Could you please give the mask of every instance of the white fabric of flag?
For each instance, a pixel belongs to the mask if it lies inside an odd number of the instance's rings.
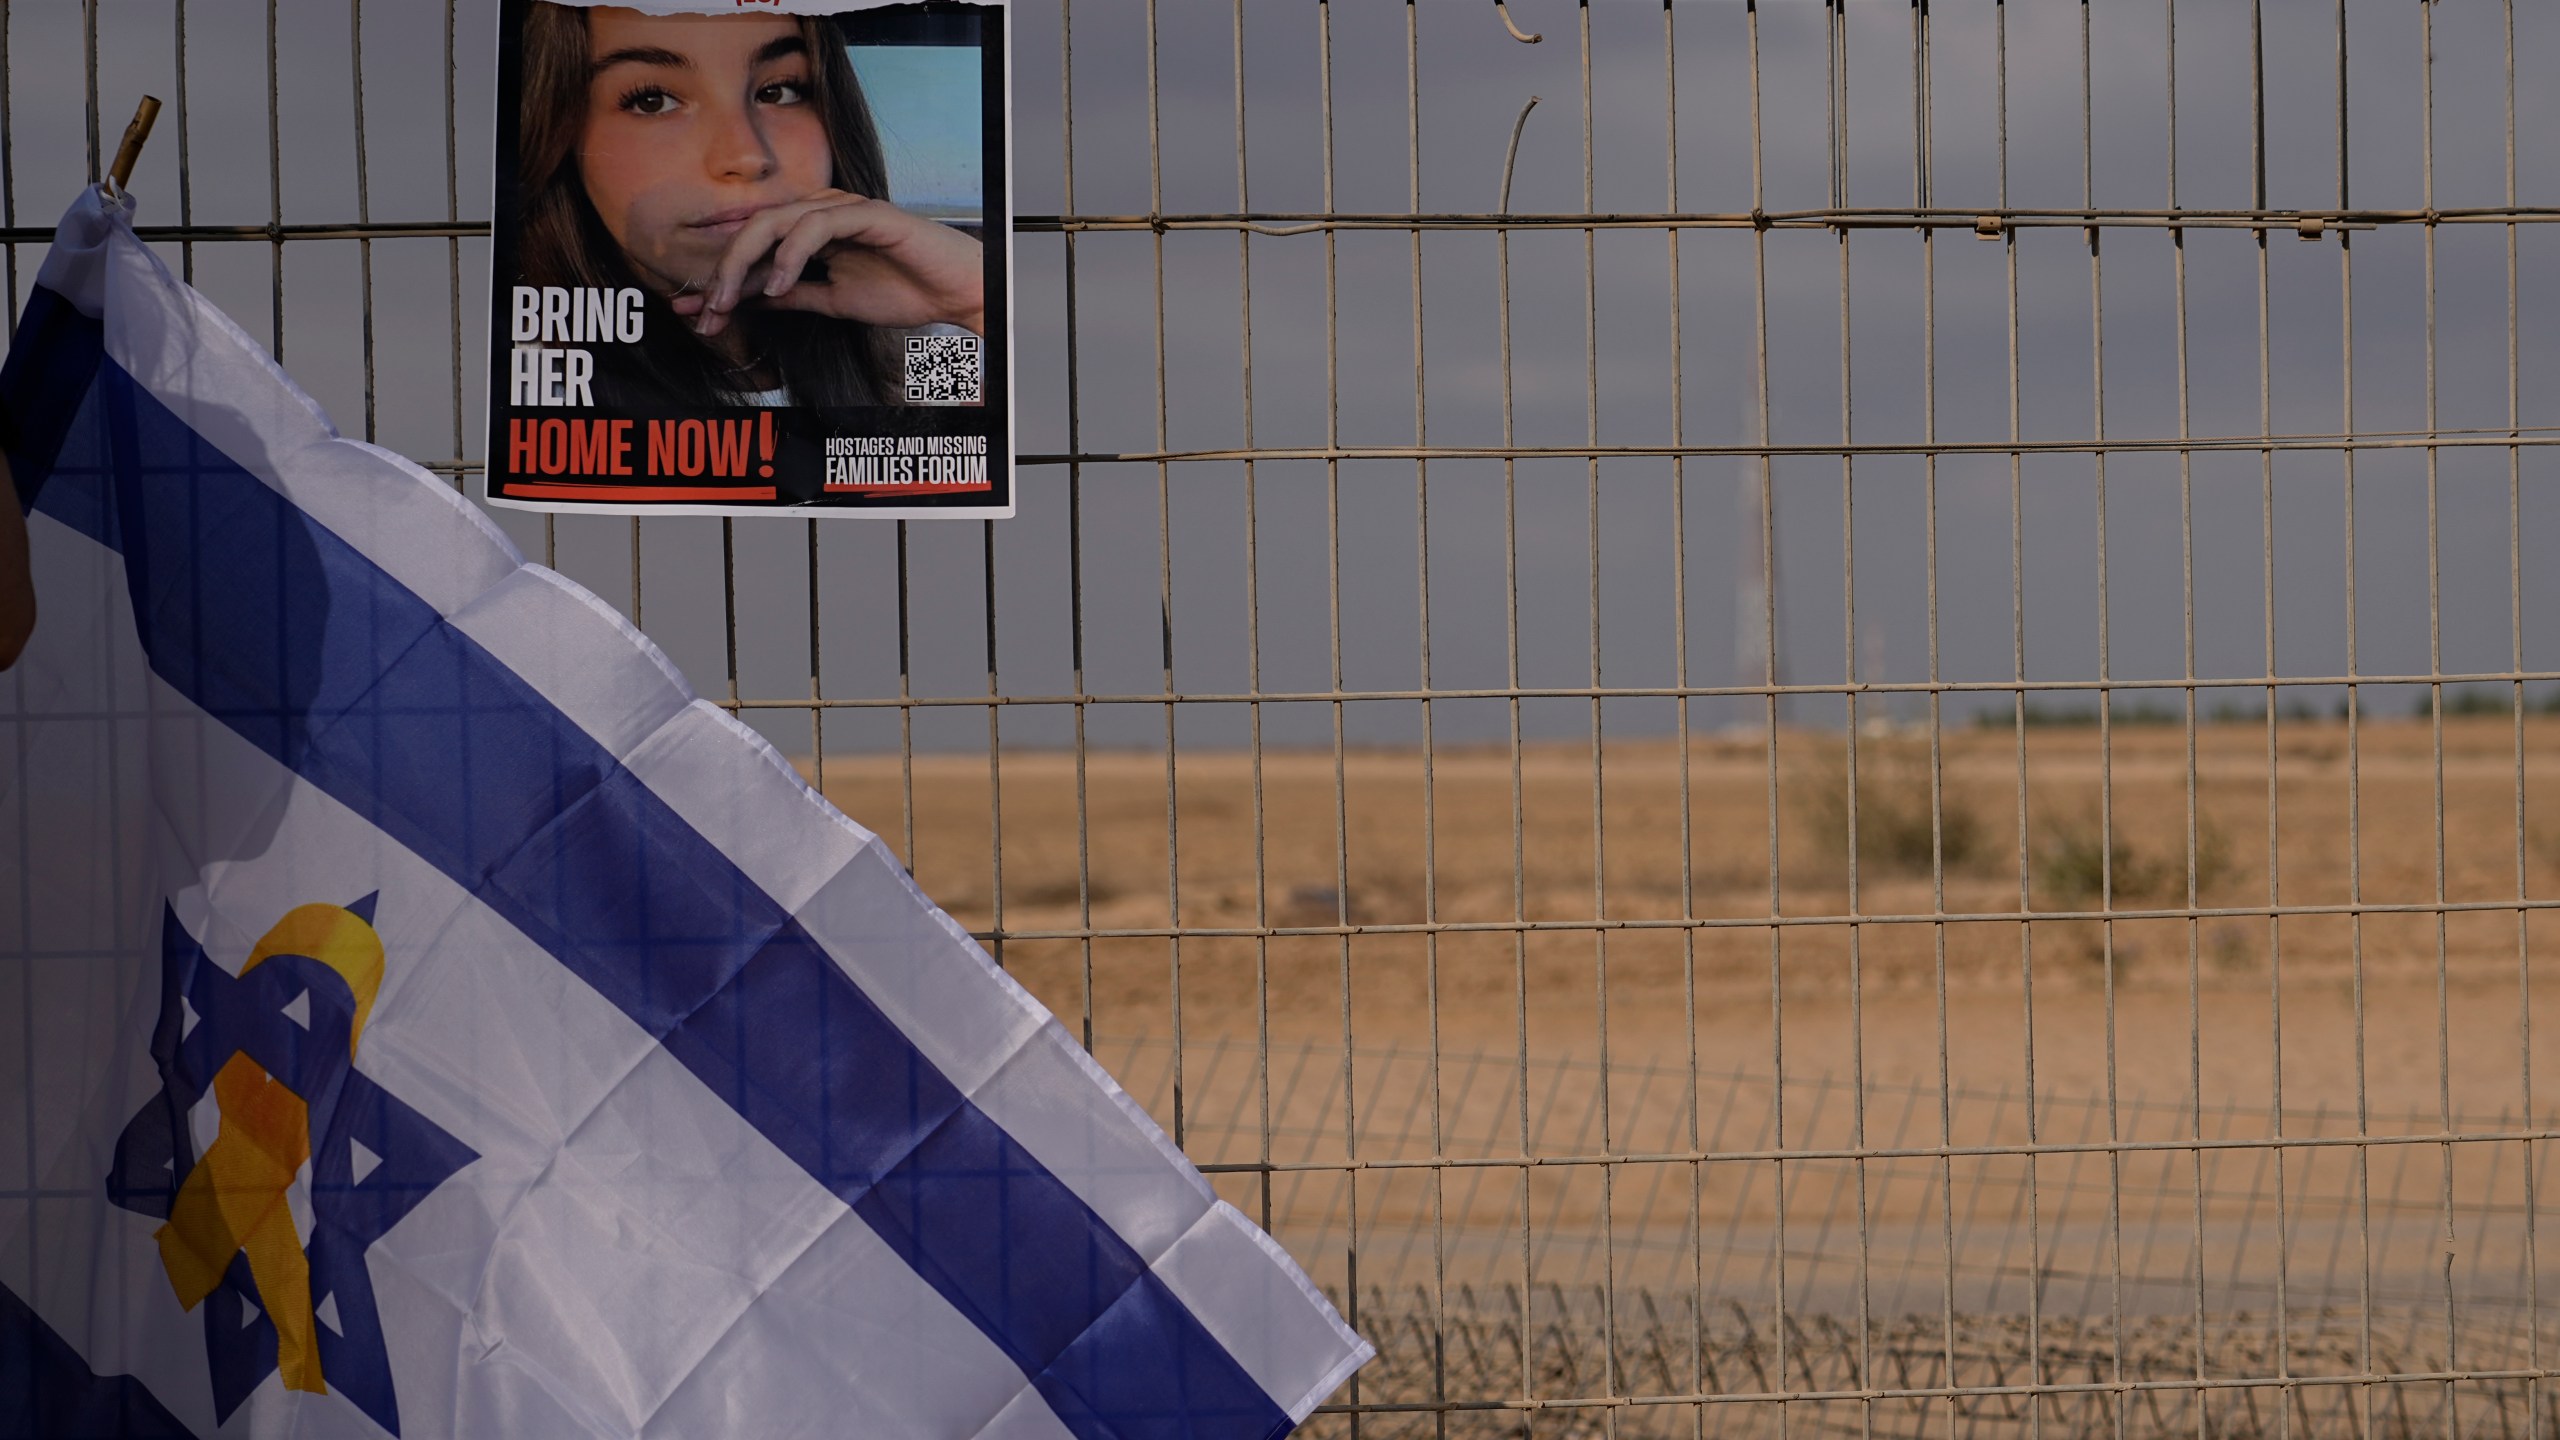
[[[341,437],[273,362],[134,237],[128,204],[87,192],[66,216],[0,375],[0,406],[34,554],[41,620],[0,697],[0,1107],[0,1436],[543,1437],[881,1436],[1239,1440],[1283,1434],[1372,1354],[1277,1246],[1225,1202],[1054,1020],[916,889],[886,845],[817,796],[770,746],[702,699],[607,605],[521,555],[452,488],[386,451]]]

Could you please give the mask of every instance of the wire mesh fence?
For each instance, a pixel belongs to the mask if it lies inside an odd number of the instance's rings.
[[[2284,1117],[2295,1151],[2278,1213],[2276,1155],[2251,1116],[2229,1101],[2199,1117],[2187,1103],[2044,1092],[1944,1091],[1958,1145],[1939,1143],[1940,1090],[1915,1083],[1874,1084],[1859,1096],[1834,1074],[1790,1079],[1804,1141],[1780,1152],[1770,1078],[1669,1065],[1619,1066],[1611,1075],[1622,1160],[1606,1226],[1592,1185],[1537,1184],[1526,1201],[1489,1160],[1513,1154],[1515,1097],[1530,1097],[1529,1151],[1545,1166],[1599,1166],[1598,1066],[1564,1059],[1522,1067],[1516,1053],[1440,1054],[1442,1149],[1430,1146],[1432,1057],[1424,1051],[1359,1050],[1354,1064],[1373,1103],[1356,1139],[1376,1166],[1461,1165],[1435,1197],[1385,1184],[1354,1198],[1327,1159],[1343,1080],[1337,1054],[1303,1045],[1272,1051],[1272,1123],[1259,1121],[1254,1051],[1233,1043],[1194,1047],[1189,1062],[1192,1153],[1218,1173],[1256,1173],[1266,1132],[1279,1170],[1274,1218],[1309,1253],[1335,1259],[1324,1279],[1343,1301],[1357,1233],[1357,1305],[1382,1355],[1363,1383],[1391,1433],[1427,1433],[1436,1404],[1538,1394],[1562,1433],[1601,1433],[1601,1399],[1636,1401],[1615,1423],[1622,1433],[1687,1433],[1679,1401],[1785,1395],[1892,1401],[1871,1414],[1833,1402],[1798,1422],[1823,1432],[2020,1434],[2043,1422],[2073,1432],[2276,1434],[2286,1406],[2304,1434],[2360,1430],[2362,1375],[2425,1372],[2442,1343],[2441,1285],[2461,1290],[2460,1356],[2475,1371],[2529,1370],[2531,1302],[2524,1252],[2523,1178],[2487,1146],[2444,1201],[2432,1157],[2398,1143],[2361,1173],[2343,1149],[2374,1132],[2425,1135],[2435,1114],[2355,1117],[2322,1103]],[[2523,1433],[2529,1397],[2521,1375],[2484,1385],[2467,1424],[2441,1384],[2386,1387],[2373,1418],[2381,1434]],[[1169,1043],[1139,1040],[1098,1047],[1118,1075],[1161,1110],[1173,1086]],[[1695,1194],[1675,1158],[1694,1121],[1715,1159]],[[1722,1409],[1707,1416],[1717,1430],[1774,1428],[1771,1418]],[[2515,1130],[2512,1112],[2456,1118],[2482,1135]],[[1810,1151],[1866,1160],[1863,1186],[1854,1163],[1773,1164]],[[2023,1160],[2031,1125],[2053,1158],[2032,1178]],[[1849,1114],[1863,1104],[1871,1144],[1848,1146]],[[1754,1303],[1783,1279],[1791,1299],[1783,1315]],[[2053,1402],[2033,1417],[2039,1383]]]
[[[2527,82],[2560,62],[2560,14],[2503,0],[1523,0],[1159,6],[1152,0],[1025,0],[1014,14],[1023,515],[999,525],[499,518],[521,544],[628,609],[708,693],[771,736],[1090,1044],[1229,1196],[1279,1236],[1383,1354],[1311,1423],[1316,1434],[2556,1435],[2535,1223],[2552,1143],[2536,954],[2560,881],[2546,763],[2560,677],[2549,465],[2560,101]],[[136,177],[146,236],[278,353],[342,424],[469,484],[478,473],[493,4],[0,0],[0,218],[15,309],[47,231],[135,92],[173,104]]]

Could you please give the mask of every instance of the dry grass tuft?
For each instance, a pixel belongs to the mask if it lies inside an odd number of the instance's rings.
[[[1860,868],[1926,876],[1942,865],[1947,871],[1967,870],[1986,858],[1988,828],[1968,787],[1948,783],[1925,738],[1864,735],[1857,743],[1855,827]],[[1847,746],[1818,749],[1812,761],[1798,770],[1790,786],[1790,803],[1796,818],[1827,856],[1837,861],[1848,857],[1851,823]]]
[[[2094,909],[2111,899],[2114,905],[2183,904],[2187,896],[2188,858],[2183,840],[2172,847],[2152,847],[2130,840],[2118,826],[2101,843],[2101,822],[2093,812],[2054,823],[2039,846],[2033,873],[2052,909]],[[2231,877],[2232,859],[2224,831],[2208,816],[2198,815],[2193,859],[2195,894],[2199,902],[2207,899]]]

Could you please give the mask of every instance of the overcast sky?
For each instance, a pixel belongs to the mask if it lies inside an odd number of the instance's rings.
[[[1582,15],[1561,0],[1515,0],[1524,46],[1481,0],[1257,0],[1243,9],[1244,143],[1238,145],[1235,7],[1185,0],[1155,15],[1163,210],[1173,213],[1326,209],[1321,29],[1331,24],[1334,209],[1410,209],[1406,20],[1420,30],[1420,205],[1427,211],[1492,211],[1514,117],[1535,93],[1516,163],[1515,211],[1585,209]],[[1082,475],[1084,685],[1097,694],[1163,687],[1167,551],[1175,687],[1236,692],[1255,682],[1247,603],[1258,596],[1260,687],[1299,693],[1343,686],[1407,689],[1423,682],[1418,492],[1412,462],[1314,462],[1259,464],[1250,567],[1242,465],[1173,465],[1167,539],[1154,464],[1092,464]],[[1532,687],[1591,683],[1595,593],[1602,684],[1673,685],[1714,685],[1759,678],[1736,615],[1756,531],[1754,461],[1610,460],[1597,481],[1578,459],[1516,467],[1519,678]],[[1599,231],[1520,231],[1510,242],[1515,437],[1524,446],[1586,442],[1587,308],[1595,303],[1601,443],[1747,444],[1758,432],[1754,234],[1684,231],[1676,308],[1662,231]],[[2171,203],[2167,0],[2008,2],[2008,203],[2153,209]],[[1939,439],[1995,442],[2009,434],[2008,251],[1966,234],[1859,231],[1846,245],[1854,439],[1893,444]],[[1251,240],[1251,438],[1264,447],[1326,442],[1329,313],[1340,439],[1351,446],[1415,443],[1414,252],[1404,233],[1341,234],[1330,307],[1321,234]],[[2360,453],[2348,592],[2346,466],[2336,452],[2277,456],[2272,629],[2279,675],[2343,673],[2351,613],[2364,674],[2430,669],[2426,452]],[[1851,567],[1837,458],[1776,463],[1780,653],[1789,682],[1928,677],[1926,466],[1914,456],[1858,460]],[[2041,442],[2095,435],[2100,353],[2107,438],[2166,439],[2180,426],[2173,246],[2164,229],[2111,230],[2097,262],[2080,231],[2055,227],[2016,240],[2023,434]],[[2398,227],[2269,246],[2274,433],[2407,432],[2428,427],[2424,231]],[[2522,595],[2511,595],[2507,452],[2441,451],[2436,505],[2444,671],[2505,670],[2519,607],[2527,667],[2560,670],[2550,549],[2560,530],[2545,450],[2523,452]],[[2452,431],[2505,427],[2510,315],[2518,324],[2525,426],[2560,422],[2555,232],[2525,225],[2512,298],[2502,227],[2442,226],[2436,244],[2437,425]],[[253,0],[193,0],[187,7],[187,201],[199,223],[263,223],[270,214],[267,25]],[[1157,238],[1141,229],[1077,240],[1075,439],[1088,454],[1157,448]],[[361,6],[367,208],[378,222],[446,217],[445,15],[418,0]],[[1501,465],[1449,460],[1429,467],[1430,682],[1443,688],[1506,684],[1510,635]],[[1165,439],[1177,450],[1246,441],[1239,242],[1232,231],[1162,236]],[[2117,679],[2183,674],[2179,467],[2173,454],[2116,454],[2105,464],[2105,654]],[[431,464],[456,453],[448,243],[431,238],[372,246],[375,434]],[[2095,679],[2101,660],[2098,465],[2085,453],[2024,463],[2025,653],[2031,680]],[[359,212],[350,5],[286,0],[278,38],[276,142],[287,222],[346,221]],[[1938,666],[1949,680],[2006,680],[2013,654],[2009,459],[1953,455],[1937,465]],[[49,225],[88,167],[80,6],[8,5],[8,224]],[[1669,210],[1662,4],[1599,0],[1589,9],[1590,209]],[[1149,211],[1148,17],[1143,0],[1073,0],[1075,212]],[[1430,443],[1495,446],[1503,436],[1495,236],[1429,234],[1420,263]],[[1678,209],[1729,213],[1753,206],[1750,53],[1743,0],[1676,0]],[[1820,230],[1766,235],[1772,440],[1834,445],[1843,430],[1843,242]],[[994,527],[996,683],[1009,695],[1074,689],[1066,467],[1026,467],[1020,518]],[[2348,0],[2348,205],[2423,205],[2423,9],[2405,0]],[[2269,625],[2259,457],[2199,454],[2192,465],[2198,674],[2264,674]],[[2175,71],[2177,202],[2210,210],[2251,204],[2248,0],[2178,0]],[[2504,0],[2438,0],[2433,7],[2435,203],[2442,209],[2505,203],[2507,140]],[[2266,0],[2268,205],[2339,207],[2337,0]],[[2186,239],[2190,427],[2202,437],[2260,434],[2257,245],[2241,231],[2193,230]],[[2001,203],[1993,0],[1934,0],[1927,68],[1930,203],[1963,210]],[[1847,204],[1915,204],[1914,9],[1902,0],[1847,0]],[[1823,207],[1832,195],[1822,2],[1763,0],[1759,16],[1765,208]],[[910,684],[919,695],[987,692],[986,528],[944,521],[909,526]],[[823,684],[831,696],[897,694],[897,536],[885,522],[819,522]],[[316,241],[285,248],[282,358],[348,434],[367,426],[360,248]],[[749,696],[807,694],[810,678],[807,521],[737,522],[739,683]],[[647,522],[640,619],[706,693],[727,695],[718,521]],[[1069,450],[1068,325],[1061,236],[1019,237],[1020,449]],[[1060,2],[1016,8],[1016,210],[1066,212]],[[109,149],[135,95],[176,97],[174,0],[99,0],[98,87]],[[2560,193],[2559,97],[2560,11],[2517,6],[2517,200],[2531,207]],[[487,216],[494,0],[455,6],[458,214]],[[257,242],[197,245],[195,281],[261,339],[273,338],[275,250]],[[634,599],[628,521],[559,521],[560,567],[626,609]],[[478,458],[486,246],[459,245],[463,454]],[[180,133],[170,115],[134,178],[146,225],[180,218]],[[1434,717],[1444,740],[1502,735],[1500,704],[1446,702]],[[1095,743],[1155,744],[1161,708],[1096,711]],[[897,744],[894,711],[831,719],[829,750]],[[1184,744],[1241,741],[1241,707],[1194,706],[1180,719]],[[983,746],[984,712],[922,713],[920,745]],[[1414,738],[1415,705],[1355,706],[1355,742]],[[1332,722],[1323,705],[1271,709],[1273,743],[1322,742]],[[1009,740],[1062,743],[1064,711],[1008,711]],[[1587,703],[1531,704],[1532,733],[1585,734]],[[1612,734],[1662,732],[1666,702],[1612,703]],[[499,522],[539,559],[541,519],[508,512]],[[811,748],[805,716],[766,723],[787,750]],[[1707,702],[1698,724],[1741,721],[1750,706]],[[13,305],[41,250],[15,249]],[[1684,373],[1676,415],[1670,370],[1675,314]],[[1838,702],[1797,701],[1798,719],[1837,719]],[[2084,133],[2082,15],[2094,26]],[[2353,299],[2353,415],[2342,316]]]

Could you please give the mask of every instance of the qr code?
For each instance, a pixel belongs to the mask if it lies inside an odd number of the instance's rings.
[[[981,337],[973,335],[917,335],[905,339],[903,382],[905,402],[912,404],[973,404],[982,402],[983,350]]]

